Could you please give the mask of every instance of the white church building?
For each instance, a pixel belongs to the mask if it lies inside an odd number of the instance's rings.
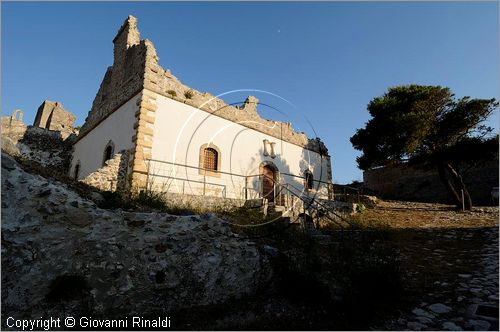
[[[260,102],[250,95],[242,105],[229,105],[211,94],[200,92],[183,84],[167,70],[162,68],[152,42],[140,39],[136,18],[129,16],[119,30],[114,40],[114,61],[112,66],[108,67],[89,113],[74,145],[70,175],[76,179],[114,190],[138,190],[151,189],[166,192],[240,199],[267,198],[269,202],[280,202],[283,187],[300,195],[313,195],[326,199],[331,198],[332,178],[330,157],[326,148],[319,139],[309,139],[305,134],[296,132],[290,124],[261,118],[257,111]]]

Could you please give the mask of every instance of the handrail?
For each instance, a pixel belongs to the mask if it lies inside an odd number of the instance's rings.
[[[186,179],[182,178],[174,177],[170,176],[153,174],[152,176],[157,177],[167,178],[175,180],[191,182],[213,185],[223,187],[225,188],[227,186],[224,184],[213,183],[211,182],[206,182],[195,180]]]
[[[335,186],[338,187],[345,188],[355,191],[360,191],[360,188],[357,188],[346,185],[340,184],[334,184],[334,188]]]
[[[304,198],[290,190],[290,189],[283,185],[280,185],[280,188],[279,193],[281,193],[281,191],[283,188],[287,190],[290,193],[302,201],[302,202],[307,204],[307,202],[305,202]],[[331,219],[328,215],[327,218],[340,227],[342,232],[344,230],[344,226],[340,223],[332,218]],[[313,206],[312,208],[317,209],[315,210],[319,211],[318,208]],[[342,217],[341,219],[343,219]]]
[[[221,171],[217,170],[213,171],[211,170],[207,170],[201,167],[194,166],[172,162],[154,159],[146,159],[146,161],[151,162],[155,162],[173,165],[176,166],[184,167],[204,171],[208,171],[212,173],[224,174],[229,175],[241,177],[259,177],[263,175],[264,174],[254,174],[246,175],[228,172]],[[305,177],[298,175],[282,172],[278,172],[282,175],[290,176],[295,177],[302,179],[305,179]],[[313,179],[313,181],[326,184],[332,184],[331,182],[327,182],[320,180]]]
[[[298,175],[282,172],[279,173],[282,175],[283,175],[295,177],[305,180],[305,177]],[[313,178],[313,182],[317,182],[327,184],[334,184],[330,182],[326,182],[321,180],[317,180]]]
[[[179,166],[188,168],[195,169],[207,172],[223,174],[236,176],[243,177],[250,177],[259,176],[262,174],[248,175],[244,175],[233,173],[216,170],[215,171],[209,170],[207,170],[201,167],[198,167],[184,164],[180,164],[178,163],[165,161],[153,159],[145,159],[149,162],[155,162],[173,165],[175,166]]]
[[[342,216],[334,211],[332,211],[330,207],[326,206],[325,205],[314,198],[307,197],[311,199],[311,202],[305,202],[304,199],[297,194],[294,193],[296,196],[300,198],[303,202],[308,204],[310,205],[314,203],[315,203],[320,206],[324,209],[338,217],[351,226],[351,228],[355,228],[354,224],[352,223]],[[289,183],[286,183],[287,186],[290,186],[296,190],[302,192],[304,191],[297,188],[293,185]],[[290,189],[286,188],[289,191],[293,193],[292,191]]]

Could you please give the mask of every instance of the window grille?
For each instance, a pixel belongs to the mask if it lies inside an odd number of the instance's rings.
[[[216,150],[212,148],[205,148],[204,151],[204,157],[203,168],[206,170],[213,171],[217,171],[218,158],[218,154]]]

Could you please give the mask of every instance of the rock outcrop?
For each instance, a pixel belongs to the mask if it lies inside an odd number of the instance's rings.
[[[162,213],[130,212],[100,209],[91,201],[81,198],[64,184],[27,173],[8,155],[2,154],[2,298],[3,316],[29,317],[52,316],[72,315],[76,317],[84,313],[110,318],[135,313],[146,316],[194,306],[214,304],[253,294],[268,281],[271,273],[267,257],[253,242],[239,238],[231,232],[228,224],[213,215],[176,216]]]

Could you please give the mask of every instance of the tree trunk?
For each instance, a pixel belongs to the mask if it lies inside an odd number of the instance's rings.
[[[442,181],[453,200],[458,209],[462,209],[463,206],[467,210],[472,210],[472,201],[469,193],[466,187],[460,174],[448,163],[439,163],[438,166],[438,173]],[[464,194],[464,202],[462,202],[462,189]]]
[[[468,191],[463,181],[463,179],[461,175],[458,171],[453,168],[451,164],[447,163],[445,166],[451,174],[456,186],[459,190],[463,190],[464,194],[464,205],[466,210],[471,210],[472,208],[472,200]]]

